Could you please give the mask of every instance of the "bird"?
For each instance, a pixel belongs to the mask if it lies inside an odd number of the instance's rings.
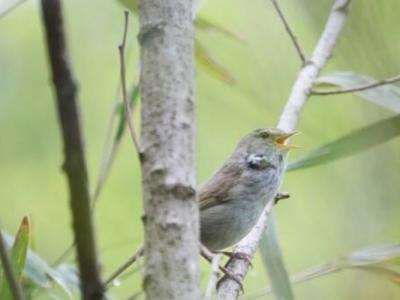
[[[217,171],[203,184],[199,187],[198,194],[200,213],[200,239],[202,244],[211,251],[215,252],[233,246],[249,233],[256,223],[268,201],[273,201],[280,187],[286,163],[287,152],[297,146],[288,144],[287,140],[298,132],[286,132],[277,128],[257,128],[241,139],[233,152]]]

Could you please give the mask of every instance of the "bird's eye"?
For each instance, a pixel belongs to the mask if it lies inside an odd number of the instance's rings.
[[[260,137],[265,139],[269,138],[270,134],[269,133],[264,131],[265,132],[261,132],[260,135]]]

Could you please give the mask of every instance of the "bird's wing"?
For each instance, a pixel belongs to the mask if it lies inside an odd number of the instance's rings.
[[[231,188],[236,185],[240,177],[243,172],[243,167],[236,163],[234,164],[227,162],[205,183],[200,187],[199,192],[199,196],[200,210],[206,209],[215,205],[222,202],[229,201],[229,196],[228,194]]]

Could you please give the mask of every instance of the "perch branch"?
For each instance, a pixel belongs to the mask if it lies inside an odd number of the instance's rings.
[[[95,237],[90,206],[90,197],[86,162],[84,152],[84,142],[80,122],[77,87],[72,70],[64,30],[64,25],[60,0],[41,0],[43,22],[46,35],[47,47],[57,103],[58,116],[62,131],[65,160],[63,167],[68,180],[70,196],[70,203],[72,214],[74,238],[75,238],[81,283],[82,298],[86,300],[99,299],[104,298],[104,288],[100,278]]]
[[[394,83],[400,81],[400,75],[398,75],[393,77],[381,80],[371,84],[359,85],[361,86],[351,88],[347,88],[331,90],[322,91],[316,90],[312,90],[312,95],[322,95],[320,96],[332,95],[350,93],[358,92],[366,90],[375,88],[380,86],[389,84]]]
[[[294,84],[289,98],[284,109],[279,122],[278,127],[286,131],[294,131],[299,120],[301,109],[305,104],[310,95],[313,84],[322,69],[330,58],[346,21],[348,9],[351,0],[336,0],[332,8],[323,32],[308,63],[301,69]],[[272,209],[273,201],[269,201],[258,222],[249,234],[235,247],[234,251],[244,253],[252,257],[256,251],[263,232],[267,223],[268,217]],[[237,299],[240,293],[240,285],[233,280],[226,278],[219,286],[217,297],[218,300],[226,300]],[[227,267],[232,272],[240,278],[244,278],[249,268],[249,263],[243,260],[233,258]]]

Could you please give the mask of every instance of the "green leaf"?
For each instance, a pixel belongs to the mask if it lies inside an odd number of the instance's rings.
[[[52,287],[55,282],[66,294],[69,299],[73,299],[72,291],[74,291],[77,289],[77,285],[72,283],[75,282],[70,279],[75,276],[75,281],[79,279],[76,274],[71,273],[72,268],[70,268],[70,272],[66,272],[66,268],[60,269],[56,269],[51,267],[48,263],[32,250],[28,250],[27,253],[25,267],[22,274],[23,278],[27,280],[32,283],[35,288],[44,289],[48,289]],[[10,235],[3,232],[3,237],[7,246],[11,247],[14,242],[14,238]]]
[[[15,240],[11,250],[11,259],[14,265],[15,269],[16,276],[19,278],[24,270],[26,258],[30,240],[30,223],[29,219],[26,215],[22,221],[19,229],[15,238]]]
[[[371,266],[363,266],[361,267],[356,267],[360,270],[369,272],[377,276],[383,277],[385,279],[390,281],[395,284],[400,285],[400,274],[396,271],[389,269],[381,267]]]
[[[372,272],[376,275],[380,275],[393,282],[399,284],[399,274],[393,270],[386,268],[390,266],[395,266],[399,264],[400,256],[400,244],[389,244],[375,247],[371,247],[354,251],[348,255],[343,257],[340,257],[329,263],[312,267],[298,274],[291,277],[291,283],[301,283],[316,278],[328,275],[332,273],[340,271],[344,269],[354,269]]]
[[[356,92],[354,93],[371,102],[384,108],[395,112],[400,113],[400,88],[392,84],[388,84]],[[326,88],[336,87],[344,89],[358,87],[372,84],[377,82],[375,79],[362,75],[350,72],[335,72],[335,73],[323,76],[317,79],[315,87],[323,91]]]
[[[21,281],[21,276],[24,269],[29,245],[30,237],[30,223],[29,219],[26,215],[22,220],[21,224],[18,231],[13,244],[10,250],[10,258],[17,280]],[[3,275],[0,284],[0,299],[14,299],[7,283]]]
[[[271,215],[268,220],[268,224],[266,229],[264,232],[259,246],[263,262],[271,282],[272,290],[276,299],[281,300],[293,300],[294,297],[289,278],[283,260],[282,254],[277,240],[277,236],[275,227],[275,223]]]
[[[375,265],[373,266],[394,265],[400,265],[400,244],[390,244],[388,245],[384,245],[376,247],[372,247],[359,250],[353,252],[347,257],[348,263],[353,266],[368,266]]]
[[[396,115],[396,116],[382,120],[352,132],[334,141],[324,145],[312,151],[301,158],[289,164],[287,170],[291,171],[294,170],[316,166],[348,156],[353,155],[388,141],[400,135],[400,115]]]
[[[388,267],[396,267],[399,265],[400,257],[400,244],[387,244],[378,246],[357,250],[345,256],[337,258],[328,263],[317,265],[309,268],[297,274],[290,276],[290,280],[291,284],[296,284],[305,282],[314,279],[326,276],[340,271],[349,269],[369,272],[392,282],[398,285],[400,284],[400,273]],[[274,291],[274,287],[266,287],[248,295],[250,299],[257,299],[266,295]]]

